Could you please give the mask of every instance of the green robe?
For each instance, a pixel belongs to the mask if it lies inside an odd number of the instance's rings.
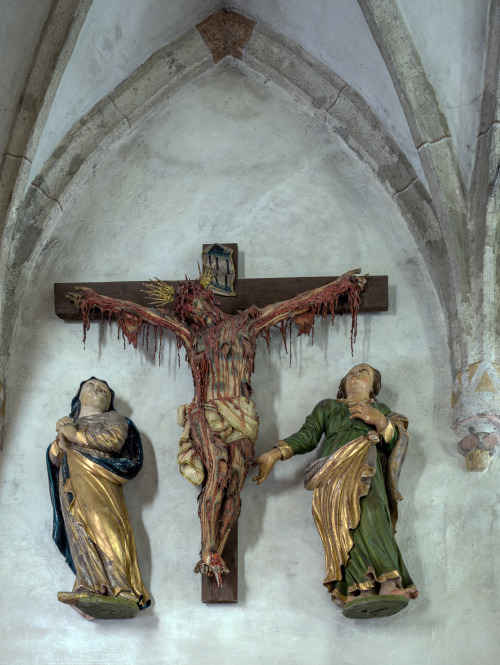
[[[395,428],[393,437],[388,442],[381,438],[379,443],[372,447],[376,450],[374,470],[367,495],[360,498],[360,517],[358,525],[348,532],[353,542],[346,565],[342,567],[342,578],[338,580],[325,580],[325,584],[335,598],[343,604],[347,594],[376,587],[378,582],[393,579],[404,588],[414,587],[395,540],[385,476],[387,457],[398,443],[399,431]],[[370,432],[374,432],[375,428],[359,419],[351,419],[348,405],[344,402],[326,398],[318,404],[307,418],[300,431],[284,440],[296,455],[312,451],[318,444],[324,433],[324,439],[319,454],[319,458],[325,458],[333,454],[350,442]],[[370,405],[387,416],[391,410],[384,404],[374,402]]]

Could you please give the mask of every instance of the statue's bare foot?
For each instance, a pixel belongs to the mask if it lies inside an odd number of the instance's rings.
[[[216,553],[210,552],[205,556],[205,560],[201,560],[194,566],[194,572],[203,574],[214,578],[218,587],[222,587],[222,574],[230,573],[223,559]]]
[[[379,595],[385,595],[404,596],[409,600],[414,597],[414,591],[411,589],[405,589],[397,586],[395,582],[391,581],[387,581],[381,584]]]

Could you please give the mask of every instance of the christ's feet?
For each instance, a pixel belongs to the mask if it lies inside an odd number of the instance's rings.
[[[218,587],[222,587],[222,574],[230,573],[223,559],[217,553],[209,552],[204,558],[198,562],[194,568],[194,572],[200,573],[214,578]]]

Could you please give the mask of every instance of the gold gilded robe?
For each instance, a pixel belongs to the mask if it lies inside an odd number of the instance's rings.
[[[114,410],[101,414],[82,417],[75,422],[79,444],[72,444],[70,449],[60,452],[56,444],[52,444],[49,453],[51,463],[59,467],[58,490],[59,503],[76,576],[73,592],[88,591],[108,595],[125,597],[138,603],[140,607],[149,604],[149,595],[142,582],[138,564],[134,535],[124,500],[122,485],[128,480],[125,473],[119,471],[119,467],[126,468],[128,460],[119,459],[126,440],[129,427],[128,421]],[[115,463],[116,471],[112,470]]]

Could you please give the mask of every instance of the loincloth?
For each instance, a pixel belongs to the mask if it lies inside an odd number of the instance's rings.
[[[210,431],[216,435],[218,441],[228,444],[244,439],[248,439],[254,444],[257,438],[258,430],[258,416],[254,402],[250,399],[241,397],[225,400],[212,400],[203,405],[203,416]],[[205,468],[202,458],[193,446],[192,425],[193,421],[200,418],[199,408],[195,403],[178,407],[178,423],[184,428],[179,442],[179,451],[177,457],[180,473],[190,482],[195,485],[201,484],[205,476]]]

